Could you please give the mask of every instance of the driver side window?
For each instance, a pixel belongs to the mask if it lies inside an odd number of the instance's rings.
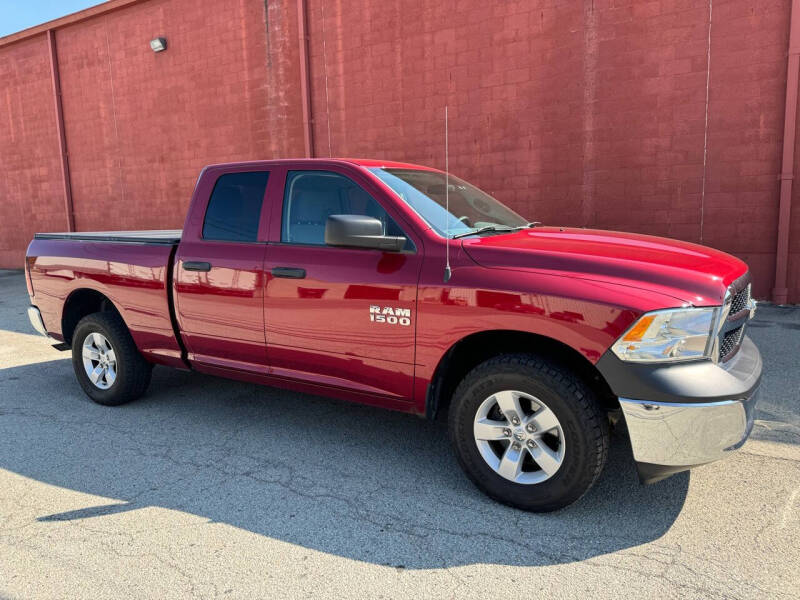
[[[414,250],[413,243],[379,204],[363,188],[347,177],[334,172],[313,170],[314,171],[288,171],[284,195],[282,222],[281,241],[287,243],[318,245],[325,245],[324,236],[328,217],[337,214],[362,215],[373,217],[382,222],[384,235],[407,237],[405,250]]]

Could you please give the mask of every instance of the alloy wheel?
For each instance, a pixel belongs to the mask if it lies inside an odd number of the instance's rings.
[[[91,382],[100,389],[105,390],[110,388],[115,382],[117,375],[117,363],[115,353],[108,339],[100,333],[95,332],[89,334],[84,341],[82,349],[83,364],[86,374]]]
[[[521,484],[538,484],[552,477],[563,464],[566,447],[563,430],[555,414],[546,404],[536,397],[519,391],[505,390],[491,395],[483,401],[476,412],[473,428],[475,441],[482,458],[497,474],[510,481]]]

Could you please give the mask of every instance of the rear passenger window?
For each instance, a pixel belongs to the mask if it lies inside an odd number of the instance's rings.
[[[269,173],[265,172],[242,172],[225,174],[219,177],[212,192],[204,220],[202,235],[203,239],[244,242],[252,242],[257,240],[258,228],[261,210]]]

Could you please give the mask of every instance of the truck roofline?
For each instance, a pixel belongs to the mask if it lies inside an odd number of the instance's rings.
[[[228,162],[222,163],[215,163],[207,165],[204,169],[215,168],[228,168],[240,166],[257,167],[266,167],[302,164],[321,166],[326,164],[339,165],[349,165],[366,168],[376,167],[405,168],[432,171],[440,171],[432,167],[410,163],[378,159],[356,158],[345,158],[333,157],[331,158],[294,158]]]

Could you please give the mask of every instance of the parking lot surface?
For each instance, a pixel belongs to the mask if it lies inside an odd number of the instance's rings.
[[[540,597],[561,598],[798,598],[800,587],[800,309],[761,306],[749,332],[761,350],[766,365],[753,438],[732,457],[650,486],[639,486],[626,438],[615,436],[608,464],[598,484],[579,503],[554,514],[529,514],[499,505],[479,493],[462,474],[448,445],[443,424],[363,406],[157,367],[147,396],[131,404],[111,409],[95,405],[83,394],[74,378],[69,352],[60,352],[31,330],[26,318],[27,294],[21,273],[0,272],[0,598],[230,598],[255,597],[430,598]]]

